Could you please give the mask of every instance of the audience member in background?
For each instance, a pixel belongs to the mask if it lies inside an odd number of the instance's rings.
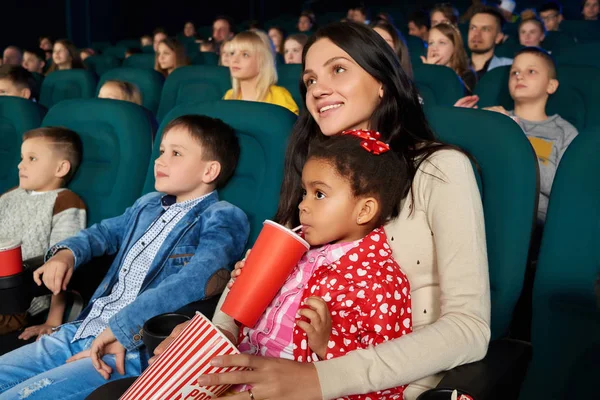
[[[306,10],[302,12],[298,20],[297,27],[299,32],[310,32],[314,28],[316,20],[315,14],[312,11]]]
[[[357,23],[368,24],[370,23],[368,13],[368,11],[364,4],[360,4],[360,5],[354,7],[353,6],[350,20]]]
[[[277,72],[275,66],[275,58],[272,46],[267,44],[258,33],[247,31],[236,35],[229,45],[231,50],[230,67],[232,88],[224,94],[224,100],[242,100],[264,102],[282,106],[297,114],[299,110],[290,93],[285,88],[277,86]]]
[[[33,74],[21,66],[7,65],[0,66],[0,96],[11,96],[20,97],[26,99],[35,99],[37,94],[36,91],[37,86]]]
[[[302,60],[302,54],[304,46],[308,40],[308,36],[304,34],[294,34],[287,37],[284,43],[284,59],[286,64],[301,64]]]
[[[449,3],[442,3],[434,5],[430,12],[430,26],[433,27],[441,23],[445,23],[453,25],[457,25],[459,16],[458,10]]]
[[[214,20],[212,30],[212,37],[218,47],[224,41],[233,38],[235,30],[233,21],[230,17],[226,16],[219,16]]]
[[[598,16],[600,11],[600,0],[582,0],[582,14],[584,20],[598,20]]]
[[[9,46],[4,49],[3,55],[3,65],[21,65],[23,60],[23,54],[20,48],[13,46]]]
[[[520,23],[518,29],[519,37],[519,41],[522,46],[531,47],[541,47],[541,44],[545,37],[545,28],[543,23],[539,18],[533,17],[535,18],[523,19]]]
[[[404,36],[402,34],[393,24],[383,20],[378,20],[373,26],[373,28],[394,50],[400,60],[400,64],[405,73],[411,78],[413,78],[413,72],[411,60]]]
[[[41,36],[39,40],[39,47],[43,50],[47,52],[48,51],[52,51],[53,47],[53,43],[50,37],[45,36]]]
[[[441,23],[430,29],[428,46],[427,57],[420,56],[424,64],[442,65],[453,69],[463,82],[465,86],[465,94],[470,96],[473,92],[477,81],[477,76],[469,64],[469,60],[465,50],[461,34],[455,25],[445,23]]]
[[[83,201],[74,193],[66,188],[78,169],[82,155],[82,145],[79,136],[69,129],[56,127],[32,129],[24,134],[21,149],[21,161],[18,166],[19,187],[8,191],[0,197],[0,230],[3,236],[19,239],[22,244],[21,250],[24,260],[43,257],[51,246],[76,234],[86,226],[86,210]],[[25,340],[52,333],[53,329],[62,324],[65,307],[65,297],[63,293],[50,298],[34,299],[33,306],[47,310],[50,300],[50,310],[46,321],[41,325],[28,327],[18,338]],[[0,315],[0,333],[7,333],[19,330],[25,326],[26,313],[17,315]]]
[[[538,47],[530,47],[520,50],[516,55],[511,70],[508,84],[510,93],[514,101],[514,111],[507,111],[502,106],[491,107],[487,110],[499,112],[514,118],[524,131],[531,143],[538,158],[540,177],[540,191],[538,211],[538,219],[541,223],[545,221],[549,197],[556,170],[563,155],[569,145],[578,134],[577,129],[557,114],[549,117],[546,113],[546,106],[549,96],[555,93],[559,85],[557,78],[555,61],[548,53]]]
[[[135,48],[127,48],[125,52],[125,59],[129,58],[131,55],[136,54],[141,54],[142,52],[143,51],[139,48],[133,47]]]
[[[231,52],[230,45],[231,40],[227,40],[223,42],[222,41],[219,51],[220,56],[219,57],[219,64],[220,66],[229,67],[230,65]]]
[[[80,56],[81,61],[85,61],[88,57],[95,55],[95,51],[93,49],[89,48],[84,48],[86,49],[82,49],[79,54]]]
[[[99,98],[127,101],[140,105],[142,105],[142,95],[137,85],[132,83],[118,80],[109,80],[104,83],[99,92],[98,97]]]
[[[276,27],[272,27],[268,30],[268,34],[275,48],[276,52],[283,55],[284,53],[284,47],[285,33],[282,28],[274,26]]]
[[[409,35],[417,37],[426,42],[427,42],[428,38],[428,33],[430,26],[430,20],[429,15],[426,11],[418,10],[412,14],[409,18],[408,25],[408,31]]]
[[[43,70],[45,66],[46,61],[45,54],[43,50],[39,48],[25,49],[24,50],[22,66],[30,72],[34,73],[43,74]]]
[[[478,82],[484,76],[486,72],[498,67],[512,64],[512,59],[508,58],[501,58],[494,55],[496,45],[500,44],[503,39],[503,33],[502,31],[504,20],[498,9],[491,7],[486,7],[477,11],[471,19],[469,27],[468,41],[468,45],[471,52],[471,66],[476,72]]]
[[[106,219],[53,246],[47,253],[48,261],[33,274],[37,285],[45,284],[55,295],[65,290],[74,272],[93,258],[111,254],[116,256],[114,262],[78,321],[62,325],[53,335],[42,337],[39,341],[0,356],[0,398],[16,399],[26,393],[29,400],[52,399],[83,399],[96,388],[110,379],[114,380],[140,374],[145,362],[143,343],[138,333],[145,321],[152,317],[216,295],[224,289],[232,263],[240,257],[248,238],[249,224],[244,212],[219,198],[218,191],[234,173],[240,153],[238,140],[233,129],[219,120],[203,116],[190,115],[177,118],[167,124],[160,145],[160,155],[154,162],[156,192],[144,195],[121,215]]]
[[[196,37],[196,29],[194,23],[190,21],[189,21],[184,24],[184,28],[183,33],[186,38],[192,38]]]
[[[58,70],[83,69],[84,66],[79,55],[79,51],[72,42],[66,39],[60,39],[55,42],[53,49],[52,64],[46,73],[49,74]]]
[[[510,23],[514,23],[518,21],[518,16],[513,13],[516,7],[516,0],[501,0],[500,4],[498,5],[498,9],[506,22]]]
[[[166,38],[159,43],[155,57],[155,70],[157,71],[166,77],[172,73],[175,69],[190,64],[186,55],[184,46],[174,38]]]
[[[49,37],[45,36],[44,37],[40,37],[39,42],[39,47],[45,52],[46,56],[46,60],[50,60],[52,57],[53,43],[52,41]]]
[[[164,28],[156,28],[153,33],[153,46],[155,54],[158,51],[158,47],[159,43],[166,39],[168,37],[166,32]]]
[[[559,31],[559,27],[564,18],[562,14],[562,8],[561,4],[555,1],[551,1],[545,3],[539,7],[539,13],[541,19],[544,23],[546,31]]]
[[[152,46],[153,44],[153,39],[152,37],[148,35],[145,35],[140,38],[140,42],[142,49],[143,47]]]

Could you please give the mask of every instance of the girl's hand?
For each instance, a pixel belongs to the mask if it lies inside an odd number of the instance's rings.
[[[301,320],[297,320],[297,325],[308,334],[308,345],[312,351],[316,353],[322,361],[325,359],[332,328],[332,319],[326,303],[324,300],[318,297],[311,297],[306,300],[305,304],[308,308],[304,307],[299,310],[298,314],[309,319],[310,323]]]
[[[422,60],[423,64],[436,65],[439,63],[440,59],[440,57],[438,56],[427,57],[421,56],[421,62]]]
[[[240,261],[238,261],[235,265],[234,269],[231,273],[231,280],[228,282],[227,287],[230,290],[234,283],[237,278],[241,274],[242,270],[245,265],[245,261],[252,250],[250,248],[246,253],[245,258]]]
[[[477,108],[477,104],[479,100],[479,98],[476,94],[471,96],[466,96],[458,100],[454,105],[455,107],[470,108]]]

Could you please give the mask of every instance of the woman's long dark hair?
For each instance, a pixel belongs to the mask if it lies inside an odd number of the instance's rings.
[[[415,84],[402,69],[398,58],[393,50],[380,35],[365,25],[349,22],[338,22],[320,28],[309,40],[303,50],[302,65],[303,71],[305,67],[306,54],[314,43],[323,38],[327,38],[350,55],[354,61],[383,86],[383,97],[371,116],[369,128],[381,132],[382,140],[388,143],[399,158],[408,178],[402,187],[403,199],[409,192],[415,175],[421,163],[434,152],[443,149],[455,149],[456,147],[440,143],[436,138],[427,121],[423,111]],[[310,143],[314,140],[326,140],[319,127],[305,106],[292,131],[286,152],[284,174],[278,210],[274,220],[282,224],[295,225],[299,222],[298,207],[302,195],[301,182],[301,171],[306,160]],[[300,93],[305,104],[307,89],[301,79],[300,84]]]

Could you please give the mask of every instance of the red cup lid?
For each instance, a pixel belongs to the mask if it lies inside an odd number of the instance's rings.
[[[310,244],[296,233],[291,230],[273,221],[269,220],[265,220],[264,223],[265,224],[272,226],[292,236],[308,250],[310,249]]]
[[[16,248],[21,246],[21,241],[19,240],[4,238],[0,238],[0,251],[5,251],[12,250]]]

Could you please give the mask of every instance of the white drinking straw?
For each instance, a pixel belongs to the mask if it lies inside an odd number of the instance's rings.
[[[299,233],[301,231],[302,227],[302,225],[300,225],[295,228],[291,230],[295,233]]]

